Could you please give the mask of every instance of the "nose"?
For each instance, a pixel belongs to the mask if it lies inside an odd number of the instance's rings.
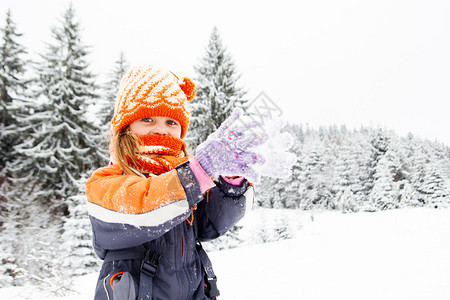
[[[167,135],[167,131],[165,127],[161,122],[157,122],[152,128],[151,127],[150,134],[161,135]]]

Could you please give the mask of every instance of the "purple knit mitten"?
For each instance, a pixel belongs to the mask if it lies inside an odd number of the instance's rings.
[[[262,144],[268,139],[267,135],[263,132],[256,130],[259,124],[254,122],[247,124],[237,121],[243,113],[243,109],[237,108],[232,113],[230,117],[226,119],[218,129],[208,137],[206,141],[199,145],[196,150],[196,155],[202,167],[208,175],[213,176],[221,175],[226,176],[243,176],[253,182],[258,182],[260,177],[259,173],[255,170],[255,166],[263,164],[265,160],[259,153],[255,152],[253,148]]]

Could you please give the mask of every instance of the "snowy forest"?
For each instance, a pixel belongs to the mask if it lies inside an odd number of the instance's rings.
[[[93,74],[89,64],[89,46],[84,44],[74,7],[70,7],[62,13],[60,20],[51,28],[52,40],[47,41],[47,50],[39,55],[39,61],[30,61],[30,51],[21,44],[20,24],[16,24],[11,10],[3,18],[1,29],[0,99],[1,103],[0,147],[0,287],[33,284],[61,288],[71,277],[98,271],[100,263],[91,246],[91,229],[85,205],[84,183],[93,171],[109,162],[108,145],[109,123],[113,113],[115,96],[122,76],[129,67],[125,53],[121,53],[105,74]],[[304,210],[334,210],[350,213],[425,206],[438,209],[450,205],[450,148],[443,143],[416,138],[413,133],[403,137],[388,129],[367,127],[352,129],[331,123],[329,127],[313,128],[300,123],[285,123],[282,130],[290,133],[295,141],[290,151],[298,157],[290,177],[285,179],[264,178],[256,186],[255,206],[269,209]],[[187,141],[191,150],[217,128],[236,106],[246,108],[251,101],[246,100],[245,83],[240,82],[238,68],[221,40],[218,28],[213,28],[209,41],[194,68],[197,97],[191,104],[191,122]],[[234,247],[242,240],[238,235],[246,229],[238,226],[208,248],[219,249]],[[292,214],[278,222],[269,222],[280,239],[289,238],[288,227],[292,225]],[[267,228],[256,228],[256,234],[267,232]],[[260,226],[269,226],[262,221]],[[261,242],[272,240],[261,238]]]

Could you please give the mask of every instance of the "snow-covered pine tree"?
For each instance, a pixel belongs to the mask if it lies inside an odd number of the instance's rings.
[[[436,142],[430,142],[430,153],[434,153],[432,157],[434,162],[433,165],[436,173],[434,181],[438,184],[434,189],[434,196],[432,200],[434,207],[448,207],[450,203],[450,148],[446,146],[442,143]]]
[[[234,62],[231,56],[223,45],[218,29],[214,27],[210,37],[206,52],[199,62],[194,68],[197,74],[195,80],[197,91],[196,97],[190,104],[191,110],[190,129],[186,138],[188,145],[193,149],[207,138],[207,136],[216,130],[220,125],[231,113],[235,107],[243,107],[245,102],[242,98],[245,94],[243,88],[238,85],[239,76]]]
[[[334,158],[332,157],[335,155],[337,146],[334,137],[333,138],[335,128],[334,130],[332,127],[328,128],[323,127],[321,135],[320,133],[321,139],[322,149],[319,149],[320,156],[321,156],[318,170],[319,172],[315,174],[316,182],[316,202],[320,203],[320,207],[325,207],[328,209],[337,209],[338,205],[335,196],[336,192],[332,183],[334,182],[335,178]]]
[[[373,176],[374,180],[374,185],[368,197],[372,207],[376,207],[379,210],[383,210],[399,208],[401,207],[400,202],[400,193],[399,189],[398,176],[400,168],[400,160],[396,152],[389,148],[379,159],[375,167],[375,171]]]
[[[450,194],[449,179],[450,175],[449,168],[450,162],[449,158],[442,155],[442,149],[432,142],[425,140],[419,149],[416,150],[415,155],[417,162],[415,166],[414,186],[415,186],[419,200],[423,205],[436,208],[447,206],[450,199]]]
[[[266,208],[273,208],[280,204],[276,203],[279,199],[277,191],[273,188],[279,179],[268,177],[262,177],[261,182],[257,185],[256,189],[255,200],[255,206]]]
[[[368,136],[359,132],[348,132],[339,142],[334,155],[334,177],[332,185],[333,192],[339,209],[345,212],[356,212],[360,210],[375,210],[367,204],[367,195],[369,194],[373,184],[371,178],[373,170],[372,167],[372,157],[373,147],[368,141]]]
[[[16,254],[18,250],[19,241],[18,236],[21,227],[20,220],[21,203],[15,197],[11,197],[11,193],[15,188],[11,179],[15,175],[10,172],[6,166],[12,160],[18,156],[13,147],[22,141],[24,136],[19,133],[20,125],[16,117],[24,110],[23,102],[26,97],[24,95],[28,85],[25,77],[27,60],[24,57],[26,50],[17,40],[23,35],[17,31],[16,26],[12,18],[11,12],[9,9],[6,14],[5,28],[1,28],[2,36],[2,43],[0,47],[0,263],[0,287],[10,286],[14,284],[14,280],[19,274],[19,268]]]
[[[108,148],[111,126],[111,120],[113,116],[115,107],[115,101],[121,80],[123,76],[129,67],[128,63],[123,52],[120,52],[119,58],[115,62],[112,69],[108,72],[107,76],[106,81],[102,86],[102,94],[101,98],[98,102],[99,109],[96,115],[96,121],[98,122],[102,132],[103,132],[102,147],[106,149]]]
[[[30,178],[38,178],[37,182],[25,189],[20,197],[25,198],[35,206],[46,207],[45,213],[51,215],[54,223],[51,228],[46,224],[40,224],[46,231],[54,233],[54,226],[62,226],[64,231],[74,230],[74,227],[90,236],[90,228],[84,221],[88,214],[73,213],[71,209],[78,211],[80,203],[76,201],[78,195],[84,194],[84,181],[87,174],[106,163],[106,149],[102,149],[100,131],[93,120],[88,119],[86,113],[93,104],[93,99],[97,98],[97,87],[94,83],[94,75],[88,70],[87,47],[82,44],[80,36],[80,26],[75,20],[75,14],[71,5],[64,13],[60,26],[52,28],[53,43],[48,44],[47,52],[41,56],[43,60],[37,65],[38,89],[41,104],[36,107],[35,112],[24,118],[23,128],[31,128],[32,132],[27,140],[16,147],[22,158],[14,162],[15,171],[22,176],[16,180],[26,180]],[[57,255],[64,250],[66,254],[76,253],[75,249],[69,247],[60,236],[45,235],[49,239],[59,240],[51,246],[64,248],[51,250],[49,255]],[[73,269],[86,267],[77,263],[82,262],[75,254],[70,256]],[[55,261],[55,257],[47,257],[49,262]],[[76,216],[78,221],[67,219]],[[80,241],[80,247],[84,247],[84,241]]]
[[[106,126],[105,130],[109,130],[111,120],[113,116],[114,112],[115,101],[121,80],[123,76],[129,67],[128,63],[123,52],[121,52],[111,71],[107,75],[107,82],[104,84],[103,89],[104,94],[101,108],[99,114],[99,118],[102,126]]]
[[[100,265],[100,261],[94,254],[92,246],[92,232],[89,219],[86,214],[87,210],[87,200],[85,195],[77,195],[71,197],[69,204],[71,205],[68,209],[70,214],[65,220],[62,238],[63,243],[60,248],[60,251],[65,254],[62,256],[58,266],[60,269],[55,271],[63,275],[64,271],[62,270],[71,270],[71,276],[78,276],[98,271]]]
[[[399,192],[397,194],[398,200],[397,200],[399,208],[408,207],[412,207],[417,206],[416,197],[415,191],[411,184],[410,180],[411,170],[410,161],[410,157],[411,153],[408,145],[410,140],[409,137],[401,137],[393,135],[390,145],[390,150],[387,152],[392,151],[396,158],[395,169],[393,169],[393,179]]]
[[[98,146],[101,140],[100,131],[86,116],[87,109],[93,104],[93,99],[97,98],[96,87],[93,74],[89,72],[87,60],[88,51],[81,41],[79,24],[75,22],[74,8],[69,7],[63,15],[61,26],[52,28],[54,44],[48,44],[48,48],[36,70],[39,77],[38,85],[39,93],[44,102],[35,113],[29,116],[29,121],[35,128],[31,139],[20,145],[17,149],[30,160],[21,164],[22,170],[31,173],[40,178],[46,191],[40,191],[37,201],[43,203],[54,202],[56,210],[66,213],[67,205],[64,200],[71,196],[85,193],[80,188],[78,181],[83,175],[105,163],[102,149]]]
[[[299,176],[298,181],[300,182],[298,190],[301,201],[300,206],[302,209],[323,208],[327,208],[328,204],[324,203],[319,195],[318,184],[320,179],[323,174],[323,169],[325,165],[323,159],[323,151],[324,153],[323,142],[319,139],[315,137],[314,141],[304,145],[299,166]]]
[[[16,129],[18,125],[15,116],[16,112],[21,108],[21,101],[23,98],[23,91],[26,89],[27,83],[24,77],[26,70],[26,61],[23,57],[26,53],[25,48],[17,40],[23,35],[17,31],[16,26],[12,18],[10,9],[6,14],[6,21],[5,27],[1,29],[2,35],[2,42],[0,50],[0,125],[0,171],[3,171],[7,161],[10,161],[15,155],[13,148],[21,139],[21,135],[17,133]]]

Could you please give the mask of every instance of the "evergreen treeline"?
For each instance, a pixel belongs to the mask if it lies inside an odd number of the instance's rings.
[[[424,206],[436,208],[447,206],[450,202],[450,148],[441,143],[415,138],[410,134],[406,137],[401,137],[390,130],[367,128],[363,127],[359,130],[348,130],[344,127],[321,128],[316,130],[289,123],[284,129],[294,135],[295,143],[291,150],[299,157],[293,168],[292,176],[286,180],[264,177],[258,189],[257,205],[270,208],[326,209],[339,210],[344,212],[375,211],[408,207],[419,207]]]
[[[99,263],[91,246],[92,235],[85,205],[84,184],[88,177],[95,169],[108,163],[106,138],[120,80],[129,65],[122,52],[107,74],[107,82],[101,83],[89,68],[89,47],[83,44],[81,31],[73,7],[69,7],[63,14],[60,22],[52,28],[52,39],[38,61],[31,61],[27,58],[28,52],[20,43],[21,34],[17,29],[9,10],[1,30],[2,38],[0,48],[0,237],[0,287],[36,282],[60,294],[71,285],[60,281],[97,270]],[[450,149],[442,144],[419,140],[412,137],[401,138],[391,132],[365,128],[355,131],[332,127],[327,129],[314,130],[293,124],[284,127],[295,137],[296,142],[292,150],[299,157],[291,178],[284,180],[265,178],[257,188],[257,205],[270,208],[333,209],[345,211],[372,211],[410,206],[442,207],[449,202]],[[194,68],[198,90],[197,99],[192,104],[192,120],[187,140],[192,149],[218,127],[237,105],[245,108],[244,89],[238,85],[239,75],[231,57],[222,43],[218,30],[214,28],[204,54]],[[227,234],[236,240],[238,228]],[[275,230],[269,235],[289,236]],[[272,236],[261,240],[275,240]]]

